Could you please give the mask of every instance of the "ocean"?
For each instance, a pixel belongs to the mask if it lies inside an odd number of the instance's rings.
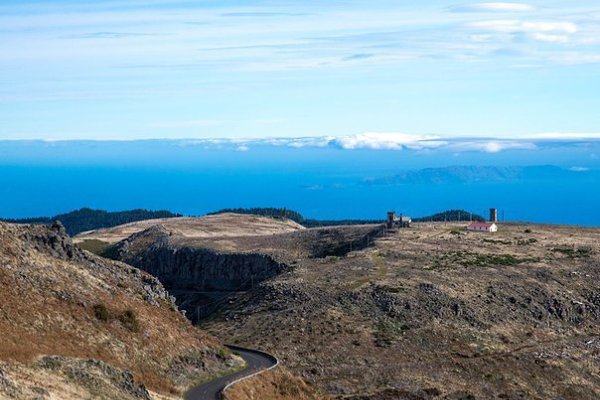
[[[533,147],[508,148],[504,150],[455,146],[382,149],[366,148],[344,148],[331,143],[299,145],[297,141],[154,140],[122,142],[69,141],[63,142],[26,141],[0,141],[0,218],[17,218],[54,215],[83,207],[97,208],[113,211],[136,208],[165,209],[187,215],[200,215],[223,208],[240,207],[287,207],[315,219],[383,219],[389,209],[415,217],[424,216],[448,209],[462,209],[485,216],[489,207],[497,207],[505,220],[600,226],[600,142],[537,141]]]

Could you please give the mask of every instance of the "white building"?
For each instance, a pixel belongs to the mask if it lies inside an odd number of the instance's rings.
[[[491,222],[474,222],[467,226],[467,230],[469,231],[488,232],[496,232],[498,231],[498,227],[495,223]]]

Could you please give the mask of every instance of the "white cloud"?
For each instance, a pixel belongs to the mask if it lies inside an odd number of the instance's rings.
[[[285,146],[294,148],[317,147],[327,147],[334,138],[335,137],[329,137],[309,137],[287,138],[270,138],[265,140],[264,142],[271,145],[276,146]]]
[[[573,34],[577,32],[578,28],[576,24],[571,22],[536,21],[512,20],[490,20],[488,21],[482,21],[474,22],[469,24],[469,27],[490,31],[509,33],[542,33],[546,32],[555,33]]]
[[[580,133],[564,132],[560,133],[544,133],[527,136],[523,138],[532,139],[547,139],[570,140],[584,140],[589,139],[591,140],[600,139],[600,133]]]
[[[538,147],[534,143],[522,141],[512,141],[490,140],[492,141],[484,140],[479,141],[473,141],[455,142],[450,147],[455,151],[479,151],[489,153],[497,153],[506,150],[534,150]]]
[[[538,41],[550,43],[556,43],[560,44],[569,42],[569,37],[565,35],[560,35],[541,33],[535,33],[533,36],[534,39]]]
[[[524,12],[533,11],[535,8],[531,5],[523,3],[497,2],[487,2],[485,3],[480,3],[467,5],[463,5],[452,7],[450,11],[459,12]]]
[[[346,150],[364,149],[381,150],[400,150],[404,148],[419,149],[443,146],[442,145],[446,143],[438,141],[439,137],[427,135],[414,135],[398,133],[365,133],[351,136],[339,137],[333,140],[332,144]]]
[[[241,145],[236,148],[236,151],[242,152],[246,152],[250,150],[250,147],[245,145]]]

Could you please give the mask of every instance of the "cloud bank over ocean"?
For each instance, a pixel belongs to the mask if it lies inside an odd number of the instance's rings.
[[[330,148],[344,150],[372,150],[393,151],[410,150],[417,151],[438,150],[452,152],[472,152],[497,153],[508,150],[535,150],[542,146],[580,146],[587,143],[600,143],[600,134],[591,133],[587,134],[566,133],[556,134],[540,134],[517,137],[449,137],[437,135],[430,135],[394,133],[367,132],[359,134],[342,136],[286,137],[260,138],[211,138],[166,140],[164,141],[175,143],[179,146],[196,146],[208,149],[225,149],[234,148],[238,150],[249,151],[254,147],[261,146],[285,147],[298,149],[307,148]]]

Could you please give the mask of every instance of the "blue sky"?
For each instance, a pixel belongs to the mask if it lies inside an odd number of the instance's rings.
[[[363,1],[194,1],[144,0],[30,1],[2,0],[0,8],[0,139],[89,139],[319,137],[375,138],[404,143],[407,134],[420,139],[455,136],[491,136],[508,138],[577,136],[600,137],[600,6],[596,0],[505,2],[367,0]]]

